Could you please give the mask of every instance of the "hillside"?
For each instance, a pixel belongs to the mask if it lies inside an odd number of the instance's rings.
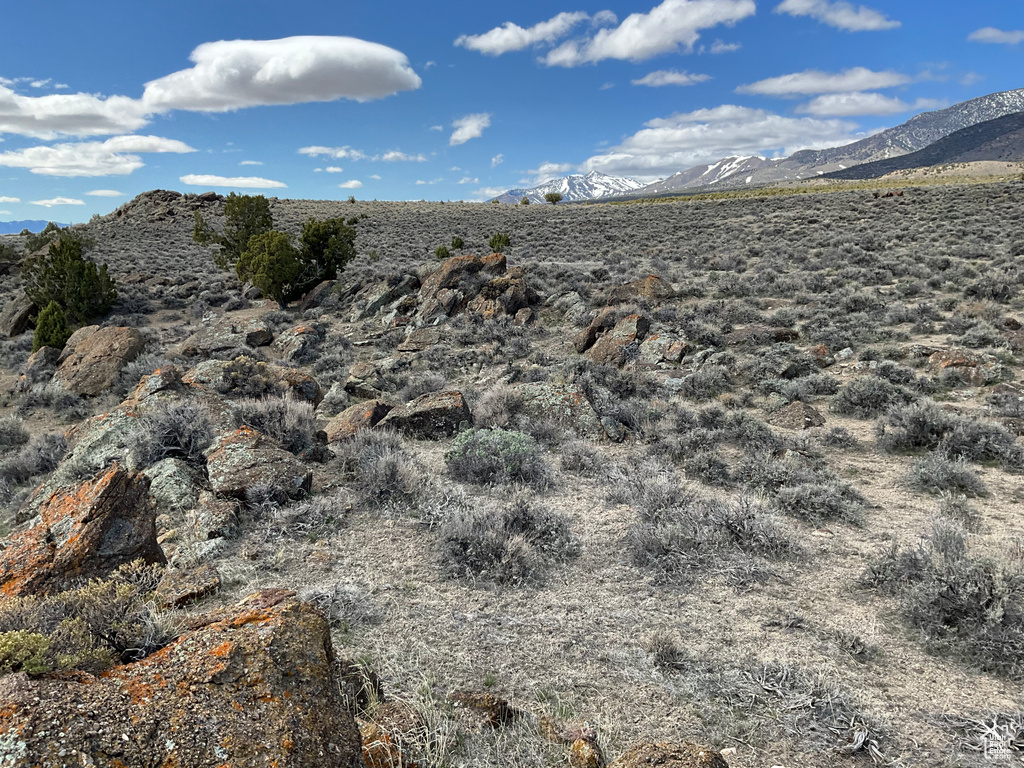
[[[965,163],[991,161],[1004,162],[1024,161],[1024,112],[1018,112],[961,129],[920,150],[897,157],[863,164],[838,171],[823,174],[823,178],[842,179],[871,179],[898,171],[957,163]]]
[[[519,204],[525,197],[532,203],[545,203],[545,195],[551,193],[561,194],[563,202],[580,202],[620,195],[640,189],[644,185],[632,179],[610,176],[596,171],[592,171],[584,175],[577,174],[552,180],[533,188],[513,189],[496,198],[501,203]]]
[[[196,210],[216,228],[225,225],[223,197],[154,190],[77,229],[117,281],[117,304],[58,349],[33,353],[20,276],[0,278],[0,626],[8,740],[39,765],[64,765],[78,750],[128,764],[216,765],[224,743],[246,764],[462,766],[468,768],[677,765],[655,745],[683,741],[700,745],[685,759],[716,768],[989,767],[985,744],[1020,751],[1024,671],[1024,268],[1024,181],[913,188],[886,199],[866,189],[809,191],[758,198],[564,206],[270,199],[275,227],[295,235],[309,218],[344,218],[356,228],[356,254],[339,276],[282,309],[214,265],[212,250],[191,241]],[[433,252],[457,235],[466,243],[460,255],[439,262]],[[512,241],[503,255],[483,250],[497,231]]]

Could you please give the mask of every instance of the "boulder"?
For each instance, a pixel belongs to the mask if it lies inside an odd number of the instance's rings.
[[[800,430],[822,426],[827,422],[817,409],[801,401],[794,401],[779,410],[768,419],[769,424],[791,430]]]
[[[537,383],[522,383],[514,385],[510,388],[520,402],[519,408],[521,412],[531,418],[548,419],[568,428],[580,435],[598,438],[604,434],[599,418],[582,390],[574,384],[555,384],[544,382]]]
[[[439,267],[422,282],[419,293],[421,302],[435,297],[443,289],[459,288],[480,272],[484,277],[498,277],[506,273],[506,257],[502,254],[492,254],[484,257],[469,255],[452,257],[443,261]]]
[[[751,326],[735,330],[723,336],[723,340],[727,346],[733,346],[744,345],[757,346],[775,343],[792,342],[799,338],[798,332],[794,329],[782,327]]]
[[[196,506],[186,514],[186,529],[193,541],[204,541],[233,538],[238,534],[239,520],[237,501],[217,498],[215,494],[209,491],[202,491]]]
[[[578,353],[582,353],[590,349],[600,336],[613,328],[616,322],[616,310],[613,306],[602,309],[588,327],[577,334],[574,340],[574,347]]]
[[[598,743],[593,739],[580,738],[571,743],[568,762],[571,768],[604,768],[605,764],[604,756]]]
[[[929,365],[933,372],[937,374],[947,370],[954,370],[962,375],[970,386],[982,386],[999,381],[1003,374],[1003,368],[995,357],[986,353],[976,352],[960,348],[949,348],[934,352],[929,358]]]
[[[165,571],[156,589],[156,600],[165,607],[182,607],[212,595],[220,590],[221,580],[218,570],[211,564],[203,564],[195,568]]]
[[[284,590],[268,590],[248,597],[233,608],[193,619],[189,631],[165,648],[137,662],[112,668],[99,677],[83,673],[34,680],[21,673],[0,677],[0,739],[11,766],[91,766],[107,768],[134,766],[187,766],[191,768],[272,765],[282,768],[363,768],[360,740],[352,716],[345,711],[334,672],[334,657],[328,623],[317,609]]]
[[[114,385],[122,369],[141,354],[145,346],[145,339],[137,329],[128,327],[103,327],[92,326],[75,332],[61,356],[62,361],[53,378],[66,389],[81,396],[92,397],[105,393]],[[84,331],[90,331],[77,339],[74,337]]]
[[[165,558],[156,538],[156,510],[149,497],[149,481],[144,475],[124,469],[115,463],[92,479],[70,490],[57,490],[41,505],[39,522],[27,530],[10,537],[0,555],[0,593],[7,596],[54,593],[70,587],[81,580],[105,576],[122,565],[137,559],[150,563],[164,563]]]
[[[477,313],[486,319],[509,316],[514,317],[519,312],[536,303],[538,298],[536,293],[527,283],[522,267],[513,267],[504,275],[494,279],[482,286],[477,295],[467,305],[467,311]]]
[[[688,342],[660,334],[650,334],[639,346],[639,355],[636,362],[638,367],[649,369],[659,368],[663,365],[678,365],[686,354],[691,348]]]
[[[367,289],[366,293],[361,302],[361,308],[357,309],[353,318],[355,321],[366,319],[375,315],[383,309],[405,297],[415,293],[420,287],[420,280],[415,275],[405,274],[398,278],[380,282]]]
[[[177,458],[167,458],[158,462],[142,471],[150,481],[150,493],[160,513],[170,513],[183,511],[195,507],[199,500],[201,475],[184,460]]]
[[[392,405],[382,400],[375,399],[351,406],[330,420],[324,429],[329,443],[339,442],[348,439],[361,430],[374,427],[393,409]]]
[[[639,350],[639,345],[645,338],[650,326],[650,322],[644,315],[634,314],[619,320],[611,330],[603,335],[598,340],[586,353],[588,357],[596,363],[617,366],[622,365],[630,355],[629,349],[631,344],[637,354]]]
[[[652,274],[640,280],[633,281],[613,288],[609,294],[609,303],[617,303],[639,298],[645,299],[649,301],[658,301],[674,297],[674,292],[670,284],[656,274]]]
[[[311,489],[312,471],[292,454],[281,448],[271,439],[250,427],[241,427],[234,433],[219,441],[207,458],[207,468],[210,486],[214,492],[222,496],[245,499],[248,491],[257,487],[269,490],[275,499],[282,501],[304,497]]]
[[[447,391],[424,394],[407,404],[394,408],[377,424],[378,428],[393,428],[411,436],[423,439],[436,439],[449,437],[457,433],[463,423],[472,424],[472,414],[461,392]]]
[[[181,353],[187,356],[221,358],[227,355],[234,356],[239,348],[247,347],[254,348],[270,345],[274,338],[273,333],[266,321],[259,317],[242,320],[227,316],[219,319],[185,339],[180,346]]]
[[[636,745],[610,763],[608,768],[651,768],[655,765],[659,768],[728,768],[728,764],[719,752],[709,747],[684,742],[674,743],[643,743]]]
[[[334,280],[324,280],[305,294],[302,298],[299,307],[300,311],[303,312],[320,307],[330,296],[337,282]]]
[[[405,340],[402,341],[396,349],[400,352],[421,352],[440,342],[442,335],[441,330],[435,327],[424,327],[411,330],[408,334]]]
[[[354,364],[350,369],[349,375],[343,385],[346,392],[357,398],[374,399],[380,398],[381,394],[387,387],[387,383],[376,366],[372,361],[362,361]]]
[[[308,325],[300,325],[282,332],[270,347],[279,359],[290,362],[302,359],[321,341],[321,336],[316,329]]]
[[[61,351],[53,347],[43,346],[31,355],[23,368],[15,388],[20,392],[28,391],[34,385],[48,381],[52,378],[56,370]]]
[[[257,361],[244,355],[231,361],[210,360],[199,364],[182,375],[182,382],[190,387],[209,390],[227,396],[254,397],[276,392],[281,394],[288,392],[295,398],[317,405],[323,400],[323,392],[318,382],[311,376],[299,370]]]
[[[511,705],[506,699],[489,692],[463,691],[453,691],[448,698],[456,707],[468,710],[486,725],[495,728],[508,724],[522,717],[524,713]]]
[[[33,302],[23,294],[13,299],[9,300],[0,313],[0,338],[13,338],[20,335],[29,329],[32,317],[38,313],[38,309]]]

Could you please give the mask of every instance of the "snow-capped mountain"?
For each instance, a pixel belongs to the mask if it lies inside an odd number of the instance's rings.
[[[675,174],[661,181],[655,182],[642,188],[637,194],[660,194],[677,191],[712,186],[727,178],[734,180],[742,176],[752,177],[753,172],[765,165],[768,161],[764,158],[756,156],[748,157],[728,157],[710,165],[698,165]]]
[[[610,196],[626,194],[641,189],[644,185],[640,182],[629,178],[609,176],[596,171],[592,171],[583,176],[578,174],[552,180],[536,187],[527,189],[512,189],[497,198],[499,202],[517,204],[525,197],[532,203],[545,203],[545,195],[549,193],[561,193],[563,202],[576,202]]]

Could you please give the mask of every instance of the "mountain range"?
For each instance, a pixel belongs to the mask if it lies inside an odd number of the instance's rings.
[[[987,160],[1024,161],[1024,136],[1020,124],[1024,110],[1024,88],[979,97],[939,110],[919,114],[902,124],[844,146],[817,150],[801,150],[785,158],[727,157],[712,163],[685,169],[663,180],[644,186],[633,180],[593,173],[556,179],[536,188],[511,190],[497,199],[502,202],[518,203],[524,195],[534,202],[542,202],[545,192],[561,192],[565,201],[578,201],[612,196],[633,198],[714,189],[732,189],[765,185],[820,176],[849,179],[872,178],[894,170],[945,163]],[[859,171],[851,169],[867,165]],[[593,178],[600,183],[587,182]]]
[[[39,232],[48,225],[48,220],[22,220],[18,221],[0,221],[0,235],[5,234],[17,234],[26,229],[33,232]],[[63,223],[58,226],[65,226]]]

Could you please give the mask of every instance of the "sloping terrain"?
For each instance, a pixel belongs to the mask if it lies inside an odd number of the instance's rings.
[[[545,203],[545,195],[551,193],[561,194],[563,202],[578,202],[619,195],[643,188],[641,183],[629,178],[610,176],[596,171],[592,171],[584,175],[576,174],[552,180],[532,188],[512,189],[495,199],[502,203],[520,204],[524,197],[532,203]]]
[[[1020,385],[1024,348],[1024,182],[910,188],[888,199],[866,190],[813,192],[764,198],[581,206],[524,206],[271,200],[275,226],[295,235],[308,217],[355,219],[357,255],[336,283],[283,310],[258,298],[191,240],[194,210],[221,226],[221,199],[151,192],[81,229],[118,281],[119,303],[59,361],[42,353],[29,365],[32,331],[0,340],[0,504],[8,537],[0,557],[10,584],[23,585],[49,540],[80,547],[50,499],[84,499],[122,466],[153,500],[139,500],[172,577],[196,583],[158,611],[170,644],[139,661],[127,651],[112,670],[5,675],[0,682],[21,697],[0,718],[34,717],[30,697],[97,679],[89,691],[130,681],[116,712],[144,712],[148,696],[170,713],[177,706],[148,674],[183,654],[170,679],[193,697],[228,702],[229,682],[273,716],[274,749],[312,754],[307,732],[289,728],[284,696],[335,695],[323,679],[333,654],[347,702],[378,765],[556,766],[592,747],[613,761],[639,742],[688,741],[720,749],[729,766],[986,766],[985,748],[1022,749],[1024,663],[1024,393]],[[133,360],[118,360],[113,383],[97,396],[76,396],[56,366],[85,365],[90,338],[134,337],[135,328],[147,346]],[[0,582],[0,633],[26,621]],[[465,251],[442,263],[431,255],[458,235]],[[497,231],[511,238],[503,258],[483,250]],[[20,281],[3,278],[0,303],[20,297]],[[247,748],[264,732],[239,712]],[[213,707],[195,727],[214,727],[220,718]],[[319,640],[329,622],[332,651]]]
[[[867,163],[822,175],[826,178],[837,179],[871,179],[898,171],[957,163],[982,162],[986,161],[1007,162],[1024,161],[1024,112],[1019,112],[962,129],[951,134],[920,150],[894,158]]]

